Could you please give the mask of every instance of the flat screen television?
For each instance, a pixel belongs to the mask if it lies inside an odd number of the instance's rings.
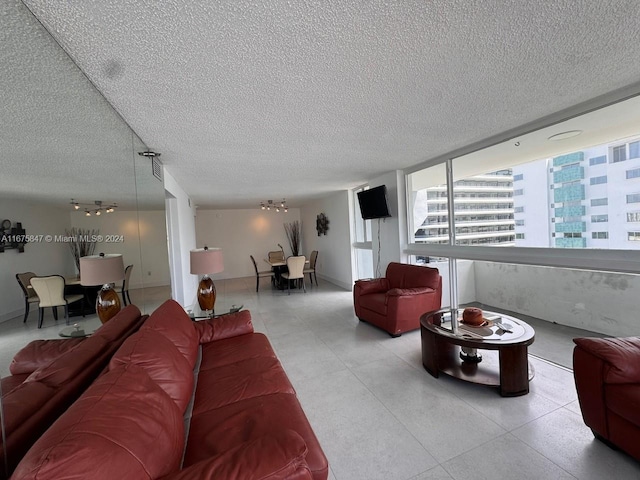
[[[387,192],[386,185],[382,185],[377,187],[372,188],[358,192],[358,199],[363,220],[390,217],[390,215],[387,199]]]

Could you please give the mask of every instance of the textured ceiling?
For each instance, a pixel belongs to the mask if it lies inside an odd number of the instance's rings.
[[[0,106],[2,114],[0,125],[0,198],[31,202],[35,205],[47,202],[69,209],[71,198],[82,203],[93,204],[96,199],[108,204],[116,201],[122,208],[157,208],[164,205],[164,195],[161,184],[150,175],[151,169],[142,172],[145,160],[137,156],[145,147],[53,39],[18,0],[0,1]]]
[[[391,170],[408,167],[640,81],[640,5],[637,0],[526,2],[472,0],[351,2],[346,0],[309,2],[277,0],[212,2],[207,0],[153,2],[149,0],[23,0],[29,8],[145,143],[161,153],[163,164],[200,206],[235,207],[255,205],[261,200],[286,197],[292,207],[330,191],[352,187]]]

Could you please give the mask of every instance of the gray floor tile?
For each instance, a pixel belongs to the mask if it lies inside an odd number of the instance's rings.
[[[420,474],[412,479],[410,480],[452,480],[453,478],[442,466],[438,465],[438,466],[434,468]]]
[[[487,417],[479,413],[462,400],[443,389],[438,381],[425,372],[420,372],[398,358],[394,363],[379,362],[354,369],[355,374],[406,427],[440,463],[505,433],[504,429]]]
[[[583,422],[581,416],[566,409],[559,409],[514,431],[513,434],[552,461],[581,480],[601,479],[611,477],[617,480],[640,478],[640,464],[626,455],[610,448],[601,442],[595,439],[591,431]]]
[[[297,383],[296,388],[302,404],[330,461],[331,467],[337,479],[369,479],[410,478],[437,465],[435,460],[397,419],[388,410],[351,372],[345,371],[327,374],[318,378],[309,378]]]
[[[444,469],[455,479],[493,480],[499,479],[528,480],[555,479],[553,480],[574,479],[574,477],[524,443],[510,434],[505,434],[443,464]]]

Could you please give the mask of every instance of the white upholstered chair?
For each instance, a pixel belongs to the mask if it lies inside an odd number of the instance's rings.
[[[53,310],[54,317],[57,321],[57,306],[64,306],[66,323],[69,324],[69,318],[68,305],[77,301],[83,301],[85,295],[79,294],[65,296],[64,292],[65,288],[65,282],[64,277],[57,275],[42,277],[32,277],[31,284],[39,298],[39,319],[38,328],[41,328],[43,322],[44,308],[51,307]],[[84,317],[84,304],[82,304],[82,314]]]
[[[304,272],[303,272],[306,260],[306,256],[291,256],[287,258],[287,264],[288,272],[282,273],[282,278],[287,281],[288,293],[290,296],[290,288],[291,280],[302,280],[303,289],[306,294],[306,287],[304,281]]]
[[[269,262],[275,262],[280,261],[284,262],[285,260],[285,256],[283,251],[281,250],[277,250],[279,251],[272,251],[268,252],[268,258]]]

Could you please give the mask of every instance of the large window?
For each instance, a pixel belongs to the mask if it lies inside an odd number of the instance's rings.
[[[452,289],[461,291],[459,302],[453,292],[449,301],[443,294],[443,306],[448,301],[459,305],[470,301],[552,320],[568,315],[577,327],[599,329],[622,324],[640,293],[640,256],[627,251],[640,250],[640,229],[635,228],[640,221],[640,191],[635,181],[625,178],[640,167],[640,156],[634,154],[640,134],[638,113],[629,113],[634,120],[625,129],[603,124],[603,132],[585,132],[583,137],[555,142],[548,140],[559,132],[577,130],[578,125],[560,124],[487,148],[407,173],[409,225],[408,246],[404,251],[421,264],[426,259],[449,259],[447,273],[452,272]],[[615,288],[610,294],[584,295],[585,291],[605,290]],[[640,96],[635,99],[634,112],[640,112]],[[631,334],[637,328],[628,326],[624,333]],[[465,262],[465,272],[454,270]],[[624,291],[614,286],[625,284]]]
[[[640,158],[632,159],[625,156],[624,167],[592,160],[607,157],[601,153],[621,147],[627,152],[634,141],[620,145],[598,144],[552,156],[524,160],[516,155],[491,156],[478,153],[454,159],[451,163],[453,186],[455,245],[504,246],[543,248],[571,248],[620,249],[639,248],[628,243],[625,236],[626,212],[618,213],[627,204],[640,203],[640,194],[629,190],[633,184],[624,179],[640,177]],[[436,185],[422,185],[413,192],[413,216],[427,212],[410,239],[417,243],[449,244],[449,231],[447,205],[447,191],[443,172],[438,177],[428,174],[435,166],[426,170],[410,174],[411,178],[425,176],[443,182]],[[492,170],[481,170],[484,163],[477,158],[481,157]],[[604,232],[609,242],[591,241],[604,239]],[[610,216],[609,211],[617,213]],[[597,170],[598,175],[591,175]]]

